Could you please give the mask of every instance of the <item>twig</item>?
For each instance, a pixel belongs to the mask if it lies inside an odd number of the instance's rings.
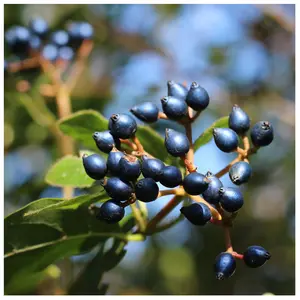
[[[150,235],[164,231],[172,227],[182,220],[184,219],[184,215],[182,214],[181,214],[173,220],[165,224],[163,224],[160,226],[156,227],[154,231],[146,231],[145,234]]]
[[[139,140],[136,135],[132,137],[133,142],[136,146],[138,152],[144,153],[145,152],[143,146]]]
[[[224,229],[225,238],[226,252],[232,253],[233,251],[233,250],[230,234],[229,227],[225,226],[223,227]]]
[[[143,218],[141,214],[141,212],[136,205],[136,203],[132,203],[134,204],[130,204],[130,206],[132,210],[134,217],[139,228],[140,232],[144,232],[146,228],[146,224],[144,219]]]
[[[226,174],[230,169],[232,165],[236,163],[237,162],[238,162],[243,158],[239,155],[237,158],[232,161],[225,167],[214,175],[219,178]]]
[[[147,232],[150,231],[154,230],[155,227],[156,229],[156,225],[166,216],[183,200],[183,197],[179,196],[174,196],[158,213],[148,224],[145,231]]]
[[[164,119],[168,120],[168,118],[166,114],[162,112],[159,112],[158,117],[158,119]]]
[[[138,149],[135,143],[131,142],[130,140],[124,139],[120,139],[120,141],[122,144],[126,144],[127,145],[134,150],[137,150]]]
[[[190,122],[185,124],[184,124],[186,135],[189,141],[189,150],[184,160],[185,166],[186,164],[187,173],[193,172],[197,169],[196,168],[194,165],[194,147],[192,139],[192,126]]]
[[[250,142],[248,137],[246,136],[248,135],[245,135],[242,137],[245,151],[247,151],[247,153],[250,148]]]
[[[93,42],[89,40],[85,40],[82,44],[79,50],[78,51],[78,56],[76,61],[70,73],[69,79],[68,80],[66,84],[68,90],[71,94],[71,92],[74,88],[79,78],[82,73],[85,66],[85,61],[86,59],[90,54],[93,48]]]
[[[32,57],[34,58],[30,58],[17,62],[13,62],[8,64],[8,71],[12,73],[19,72],[17,71],[28,69],[35,68],[39,66],[39,59],[36,57]]]
[[[168,195],[174,195],[181,196],[185,195],[185,192],[183,188],[177,188],[175,189],[163,190],[159,192],[158,196],[156,197],[158,198]]]
[[[216,209],[212,206],[206,201],[202,198],[199,196],[197,196],[189,195],[190,198],[197,202],[203,203],[208,206],[211,212],[214,219],[218,220],[222,220],[222,216],[221,215],[218,211],[217,209]]]

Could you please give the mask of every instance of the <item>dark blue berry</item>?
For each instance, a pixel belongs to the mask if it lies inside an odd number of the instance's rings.
[[[137,179],[140,176],[141,172],[141,166],[139,160],[139,159],[134,156],[130,155],[125,155],[120,159],[119,166],[120,170],[119,171],[119,176],[123,179],[127,180],[128,181],[133,181]]]
[[[156,181],[159,181],[162,173],[165,166],[163,162],[161,160],[153,158],[154,159],[146,157],[148,156],[143,156],[142,159],[142,165],[141,169],[142,173],[145,178],[151,178]]]
[[[83,164],[86,172],[88,176],[96,180],[97,180],[103,179],[107,172],[107,168],[105,159],[101,156],[97,154],[93,154],[89,156],[83,156]]]
[[[168,90],[168,96],[170,96],[183,100],[185,100],[188,92],[187,88],[182,85],[183,84],[176,83],[173,81],[169,81],[167,82]]]
[[[246,112],[243,111],[238,105],[234,105],[232,109],[232,111],[229,116],[229,127],[237,133],[239,134],[243,134],[249,130],[250,126],[250,119]]]
[[[34,35],[33,37],[32,35],[29,41],[29,45],[30,49],[34,50],[35,51],[41,50],[40,49],[42,46],[42,42],[40,38],[38,36]]]
[[[165,146],[169,154],[170,154],[175,157],[183,157],[189,150],[189,141],[186,135],[184,134],[171,129],[166,129],[165,134]]]
[[[261,246],[251,246],[247,248],[243,255],[243,259],[245,263],[248,267],[255,268],[262,266],[265,262],[271,258],[271,254]]]
[[[251,139],[254,146],[259,147],[266,146],[270,144],[273,140],[274,137],[273,128],[269,121],[260,121],[253,126],[251,130]]]
[[[59,47],[67,46],[67,45],[69,41],[69,36],[67,32],[63,30],[59,30],[54,32],[53,32],[51,36],[51,42]]]
[[[181,208],[180,210],[181,212],[192,224],[197,225],[204,225],[210,220],[212,216],[210,210],[208,206],[202,203],[193,203],[193,204]]]
[[[118,149],[113,149],[109,154],[107,160],[107,166],[108,170],[110,173],[111,174],[118,176],[120,171],[120,168],[119,163],[121,158],[125,155],[124,153],[117,150]]]
[[[198,195],[203,193],[207,189],[209,185],[209,181],[207,177],[197,172],[192,172],[185,177],[183,181],[183,186],[186,192],[191,195]]]
[[[31,37],[31,33],[30,32],[26,27],[20,26],[15,26],[6,31],[5,36],[6,41],[12,52],[16,54],[20,54],[23,55],[27,53],[29,49],[29,42]]]
[[[189,106],[196,111],[201,111],[205,109],[209,104],[210,99],[208,94],[207,91],[195,82],[193,82],[187,95],[186,100],[187,105]]]
[[[151,123],[156,122],[158,118],[159,110],[157,106],[153,103],[151,102],[147,102],[136,105],[130,110],[138,119],[147,123]]]
[[[159,192],[159,188],[155,181],[151,178],[143,178],[136,183],[135,188],[135,194],[137,199],[143,202],[151,202],[157,199],[158,194]]]
[[[52,44],[46,44],[43,48],[41,54],[43,58],[47,60],[52,61],[52,62],[56,60],[58,56],[58,47],[56,45]]]
[[[214,128],[213,133],[214,139],[217,146],[221,151],[226,152],[231,152],[237,149],[238,145],[238,135],[232,129],[228,128]]]
[[[118,138],[125,139],[127,139],[133,137],[137,130],[137,124],[133,117],[127,114],[114,114],[110,117],[109,122],[109,129],[112,135]]]
[[[237,211],[238,210],[243,206],[244,202],[243,196],[241,192],[238,188],[234,188],[230,187],[224,188],[222,187],[219,191],[221,197],[220,198],[220,203],[223,209],[228,212],[232,213]]]
[[[174,166],[165,166],[162,171],[162,173],[159,180],[162,185],[169,188],[173,188],[177,186],[182,184],[182,174],[178,168]]]
[[[208,187],[202,194],[203,198],[208,202],[211,204],[215,204],[219,203],[220,199],[219,189],[223,187],[223,186],[222,182],[215,176],[210,172],[206,172],[208,173],[205,175],[209,181]]]
[[[238,162],[233,165],[232,166],[229,171],[229,175],[232,182],[237,185],[240,185],[247,182],[250,178],[252,174],[252,169],[249,163],[243,161],[239,161],[241,162]]]
[[[71,23],[70,23],[67,29],[68,33],[70,37],[70,43],[75,49],[79,47],[84,40],[89,40],[93,38],[94,30],[91,24],[90,24],[86,22],[73,22]]]
[[[118,203],[113,200],[109,200],[102,204],[102,205],[99,210],[99,211],[96,216],[97,219],[103,221],[104,221],[109,224],[112,224],[117,223],[123,218],[125,213],[125,209]]]
[[[66,61],[70,61],[74,58],[75,54],[73,49],[71,47],[67,46],[62,46],[64,47],[59,48],[58,53],[58,59],[60,59]]]
[[[181,99],[170,96],[166,96],[168,97],[163,97],[161,100],[163,110],[169,119],[175,120],[179,120],[186,117],[188,112],[188,107],[186,103],[186,102]]]
[[[236,267],[236,262],[232,254],[231,254],[227,252],[221,252],[216,258],[214,267],[215,271],[216,277],[218,280],[222,280],[226,278],[228,278],[234,274]]]
[[[108,130],[106,131],[100,132],[96,132],[93,134],[93,138],[96,144],[100,151],[102,151],[106,153],[108,153],[112,150],[114,146],[118,148],[120,147],[120,143],[119,139],[113,137],[109,131]]]
[[[130,183],[123,180],[117,177],[112,177],[105,180],[104,181],[103,186],[108,195],[112,198],[117,201],[122,201],[127,200],[132,197],[133,189]]]
[[[37,36],[43,39],[46,37],[49,31],[49,28],[48,24],[44,19],[40,18],[34,18],[36,19],[32,19],[29,24],[29,29]]]

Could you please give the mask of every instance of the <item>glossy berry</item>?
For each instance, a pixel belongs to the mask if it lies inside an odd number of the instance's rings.
[[[228,128],[214,128],[213,133],[214,139],[217,146],[221,151],[226,152],[231,152],[237,149],[238,145],[238,135],[232,129]]]
[[[73,49],[71,47],[67,46],[62,46],[64,47],[59,48],[58,53],[58,59],[60,59],[66,61],[70,61],[74,58],[75,54]]]
[[[67,32],[63,30],[60,30],[53,32],[50,39],[52,43],[58,46],[59,47],[67,46],[67,45],[69,41],[69,36]]]
[[[93,154],[89,156],[83,156],[83,164],[86,172],[88,176],[96,180],[97,180],[103,179],[107,172],[107,168],[105,160],[103,157],[97,154]]]
[[[114,114],[110,117],[109,122],[109,129],[112,135],[118,138],[125,139],[127,139],[133,137],[137,130],[137,124],[133,117],[127,114]]]
[[[96,216],[97,219],[103,221],[104,221],[109,224],[112,224],[117,223],[124,217],[125,213],[125,209],[118,203],[112,200],[109,200],[102,204],[102,205],[99,210],[99,211]]]
[[[185,134],[176,131],[171,129],[166,129],[165,134],[165,146],[169,154],[170,154],[175,157],[183,157],[189,150],[189,141]]]
[[[108,170],[110,173],[111,174],[118,176],[120,171],[120,168],[119,164],[120,160],[125,154],[123,152],[116,150],[118,149],[113,149],[109,154],[107,160],[107,166]]]
[[[125,155],[120,159],[119,166],[119,176],[124,179],[128,181],[133,181],[137,179],[140,176],[141,172],[141,167],[139,159],[137,157],[130,155]]]
[[[145,178],[151,178],[156,181],[159,181],[161,175],[165,166],[163,162],[161,160],[153,158],[154,159],[146,157],[148,156],[143,156],[142,159],[142,164],[141,169],[142,173]]]
[[[29,28],[33,34],[34,33],[37,36],[43,39],[46,37],[49,31],[49,27],[47,22],[44,19],[40,18],[34,18],[36,19],[32,19],[29,24]]]
[[[112,150],[114,146],[118,148],[119,148],[120,144],[120,143],[119,139],[113,137],[109,131],[108,130],[106,131],[100,132],[96,132],[93,134],[93,138],[99,150],[103,152],[108,153]]]
[[[117,201],[122,201],[127,200],[132,196],[133,190],[133,189],[130,183],[123,180],[117,177],[112,177],[103,182],[103,186],[108,195],[112,198]]]
[[[214,267],[215,271],[216,277],[218,280],[222,280],[226,278],[228,278],[234,274],[236,267],[236,263],[235,259],[232,254],[225,252],[221,252],[216,258]]]
[[[272,142],[274,137],[273,128],[270,122],[266,121],[260,121],[253,126],[251,130],[251,139],[254,146],[259,147],[265,146],[269,145]]]
[[[159,188],[155,181],[151,178],[143,178],[136,183],[135,188],[135,194],[138,200],[142,201],[143,202],[151,202],[157,199],[158,194],[159,192]]]
[[[234,188],[230,187],[224,188],[222,187],[219,191],[221,197],[220,198],[220,203],[223,209],[228,212],[232,213],[237,211],[238,210],[243,206],[244,202],[243,196],[241,192],[238,188]]]
[[[207,91],[198,84],[195,82],[193,82],[187,95],[186,100],[187,105],[189,106],[196,111],[201,111],[205,109],[209,104],[210,99],[208,94]]]
[[[21,26],[13,26],[13,27],[6,31],[5,36],[6,41],[12,52],[16,54],[20,54],[23,55],[23,54],[28,52],[29,48],[29,40],[30,42],[31,35],[30,31],[25,27]]]
[[[30,49],[36,51],[40,50],[40,49],[42,46],[42,42],[40,38],[38,36],[34,35],[33,37],[32,35],[29,41],[29,45]]]
[[[168,97],[163,97],[161,100],[163,110],[169,119],[175,120],[179,120],[187,116],[188,108],[186,102],[181,99],[176,98],[171,96],[166,96]]]
[[[247,248],[243,255],[243,259],[245,263],[248,267],[255,268],[262,266],[265,262],[271,258],[271,254],[261,246],[251,246]]]
[[[239,134],[243,134],[249,130],[250,126],[250,119],[247,113],[242,110],[238,105],[234,105],[232,109],[232,111],[229,116],[229,127],[237,133]]]
[[[150,102],[145,102],[138,105],[136,105],[129,111],[132,113],[139,119],[147,123],[152,123],[157,121],[158,119],[159,110],[157,106],[154,103]]]
[[[188,92],[187,88],[182,85],[183,84],[176,83],[173,81],[169,81],[167,82],[168,90],[168,96],[171,96],[177,98],[181,100],[185,100]]]
[[[240,185],[247,182],[250,178],[252,174],[252,169],[249,163],[243,161],[239,161],[241,162],[238,162],[233,165],[232,166],[229,171],[229,175],[232,182],[237,185]]]
[[[70,23],[67,29],[68,33],[70,37],[70,43],[74,48],[78,48],[84,40],[89,40],[93,38],[94,30],[91,24],[90,24],[86,22],[73,22],[71,23]]]
[[[197,225],[204,225],[210,220],[212,216],[210,210],[208,206],[202,203],[193,203],[193,204],[181,208],[180,210],[181,212],[192,224]]]
[[[208,187],[202,194],[203,198],[208,202],[211,204],[215,204],[219,203],[220,199],[219,189],[223,187],[223,186],[222,182],[215,176],[210,172],[206,172],[208,173],[205,175],[209,181]]]
[[[183,186],[186,192],[191,195],[198,195],[203,193],[207,189],[209,185],[209,181],[207,177],[197,172],[194,172],[189,174],[184,178],[183,182]]]
[[[177,186],[182,184],[182,175],[180,171],[177,167],[173,166],[165,166],[162,171],[162,173],[160,177],[160,183],[166,187],[171,188],[173,188]]]
[[[46,44],[43,48],[41,54],[43,58],[47,60],[52,61],[52,62],[56,60],[58,56],[58,47],[56,45],[52,44]]]

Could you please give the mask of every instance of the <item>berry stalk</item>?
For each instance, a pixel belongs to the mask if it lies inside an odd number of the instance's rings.
[[[147,226],[145,231],[147,232],[151,231],[156,228],[156,225],[166,216],[183,200],[183,198],[182,196],[178,196],[176,195],[166,204],[152,220],[150,220]]]
[[[221,215],[218,211],[219,210],[217,210],[201,197],[199,196],[194,196],[190,195],[190,199],[191,198],[195,201],[201,203],[202,203],[208,206],[214,219],[217,220],[222,220],[222,216]]]

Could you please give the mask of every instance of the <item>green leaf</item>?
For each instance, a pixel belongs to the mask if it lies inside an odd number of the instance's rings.
[[[82,159],[78,157],[74,156],[66,156],[56,162],[50,169],[46,175],[45,180],[48,184],[55,186],[63,187],[67,186],[80,188],[89,187],[93,184],[94,180],[87,175],[83,166]]]
[[[220,118],[216,121],[199,136],[194,143],[194,149],[195,151],[201,147],[202,146],[206,144],[212,139],[213,135],[213,129],[216,128],[223,128],[228,127],[228,116]]]
[[[82,110],[69,116],[58,121],[58,125],[61,131],[65,134],[71,137],[80,142],[89,149],[95,150],[99,151],[91,135],[96,131],[102,131],[107,130],[108,126],[108,120],[95,110]]]
[[[104,118],[101,114],[93,110],[84,110],[79,112],[75,113],[68,117],[60,120],[58,123],[60,130],[65,134],[70,136],[76,140],[82,143],[82,145],[90,149],[99,151],[95,144],[92,135],[95,131],[102,131],[107,130],[108,126],[108,120]],[[136,134],[139,139],[147,152],[163,161],[167,164],[178,166],[182,165],[180,160],[173,157],[169,155],[165,148],[164,143],[164,138],[161,136],[154,130],[148,126],[139,126]]]
[[[19,289],[19,284],[23,277],[30,276],[35,277],[35,274],[43,271],[46,267],[60,259],[73,255],[84,253],[91,250],[95,245],[106,240],[112,236],[118,239],[125,240],[127,235],[118,224],[111,225],[99,221],[90,213],[89,208],[90,204],[97,202],[103,202],[109,199],[104,192],[96,194],[80,196],[69,200],[57,199],[40,199],[29,204],[10,215],[6,217],[4,221],[5,249],[5,293],[10,294],[17,293],[25,289],[24,285]]]
[[[95,295],[104,294],[108,287],[106,284],[101,284],[100,289],[99,288],[99,283],[103,277],[104,273],[112,269],[117,266],[126,254],[126,250],[124,250],[125,243],[116,239],[115,242],[111,249],[104,253],[104,247],[103,243],[102,246],[94,258],[88,263],[83,271],[79,274],[78,278],[74,281],[69,290],[69,294],[74,295]]]

